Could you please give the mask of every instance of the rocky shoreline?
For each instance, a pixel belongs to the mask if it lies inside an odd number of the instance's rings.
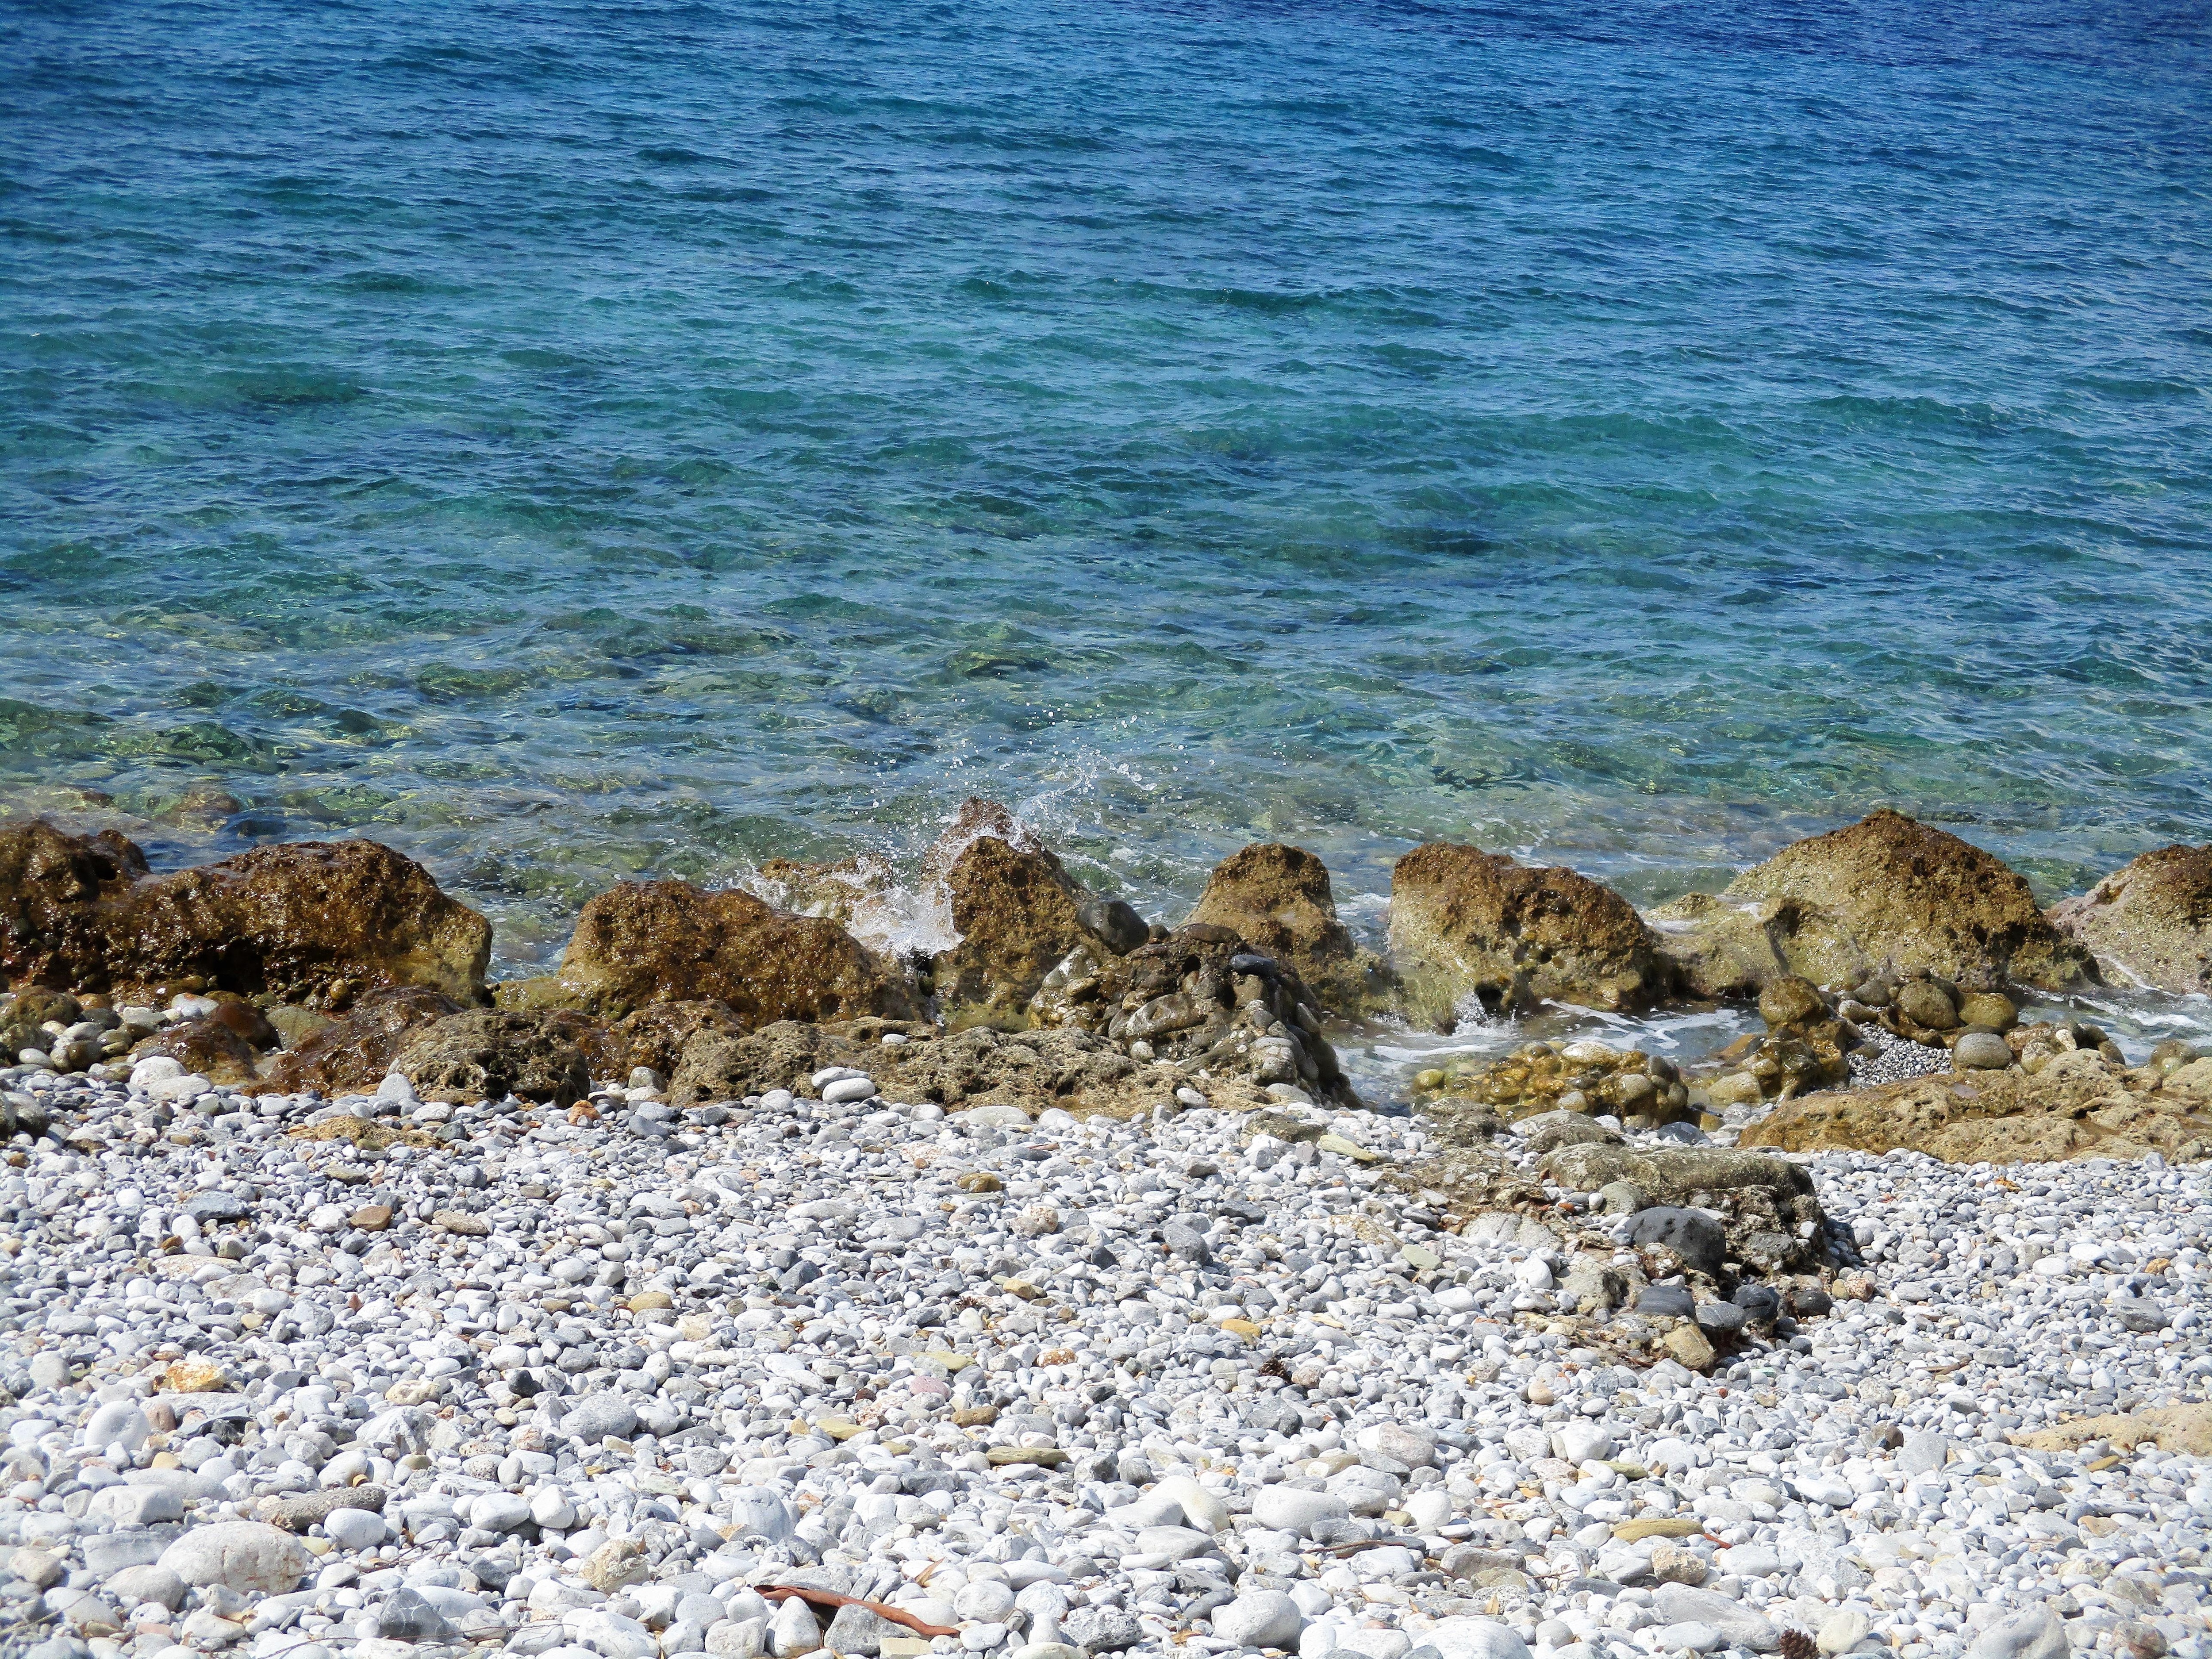
[[[1004,809],[971,801],[906,889],[885,866],[768,866],[752,892],[629,883],[591,901],[555,974],[489,985],[490,927],[398,854],[368,842],[280,846],[162,877],[127,842],[28,823],[0,830],[7,1170],[0,1174],[9,1486],[0,1505],[0,1646],[54,1658],[210,1651],[380,1659],[476,1650],[606,1659],[802,1654],[1352,1651],[1378,1659],[1887,1651],[1903,1658],[2205,1652],[2212,1356],[2203,1341],[2212,1060],[2166,1043],[2138,1065],[2083,1020],[2023,1020],[2029,997],[2115,981],[2203,990],[2212,915],[2206,860],[2166,848],[2048,913],[1988,854],[1892,813],[1790,848],[1718,894],[1643,914],[1588,878],[1438,843],[1400,860],[1383,952],[1353,939],[1311,854],[1263,844],[1227,860],[1180,927],[1090,891]],[[1436,1025],[1565,1003],[1620,1014],[1734,1000],[1764,1027],[1700,1064],[1584,1039],[1420,1070],[1409,1115],[1361,1101],[1337,1049],[1395,1019]]]

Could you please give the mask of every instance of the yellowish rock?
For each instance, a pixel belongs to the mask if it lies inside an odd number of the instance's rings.
[[[673,1306],[673,1298],[668,1292],[656,1290],[647,1290],[629,1298],[627,1304],[631,1311],[641,1313],[654,1309],[666,1309]]]
[[[1033,1465],[1048,1468],[1057,1468],[1066,1461],[1069,1455],[1066,1450],[1054,1447],[1034,1448],[1011,1446],[988,1448],[984,1455],[992,1466]]]
[[[1261,1334],[1260,1327],[1254,1322],[1243,1319],[1233,1318],[1222,1322],[1221,1329],[1238,1337],[1248,1344],[1256,1340]]]
[[[1686,1322],[1668,1332],[1663,1343],[1673,1358],[1689,1369],[1702,1372],[1709,1370],[1717,1358],[1712,1345],[1695,1326]]]
[[[204,1358],[191,1358],[172,1362],[159,1373],[155,1385],[158,1391],[190,1394],[225,1392],[228,1388],[227,1376],[220,1365]]]
[[[1339,1134],[1331,1133],[1322,1135],[1315,1144],[1320,1151],[1346,1158],[1361,1164],[1370,1164],[1379,1161],[1380,1155]]]
[[[1004,1189],[999,1176],[986,1171],[971,1171],[958,1177],[954,1183],[959,1190],[972,1194],[998,1193]]]
[[[1633,1542],[1650,1538],[1677,1538],[1698,1535],[1702,1530],[1702,1523],[1693,1516],[1669,1516],[1641,1517],[1620,1522],[1612,1529],[1614,1539],[1625,1542]]]

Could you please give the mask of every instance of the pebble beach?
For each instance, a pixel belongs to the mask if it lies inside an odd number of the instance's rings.
[[[1850,1271],[1820,1317],[1731,1303],[1675,1309],[1660,1283],[1642,1299],[1670,1341],[1636,1349],[1637,1309],[1591,1318],[1559,1280],[1578,1228],[1626,1229],[1596,1195],[1553,1188],[1517,1224],[1465,1226],[1423,1182],[1434,1148],[1418,1118],[1289,1106],[1279,1134],[1180,1099],[1127,1121],[889,1102],[862,1073],[823,1076],[817,1091],[672,1109],[647,1074],[558,1114],[512,1098],[426,1106],[396,1077],[376,1095],[149,1097],[147,1087],[46,1079],[63,1138],[16,1147],[0,1188],[8,1261],[0,1646],[42,1659],[224,1651],[302,1659],[411,1659],[489,1650],[565,1659],[805,1654],[1360,1653],[1376,1659],[1860,1652],[1998,1659],[2206,1653],[2211,1477],[2203,1298],[2211,1217],[2202,1170],[2100,1161],[2000,1169],[1834,1152],[1806,1161]]]

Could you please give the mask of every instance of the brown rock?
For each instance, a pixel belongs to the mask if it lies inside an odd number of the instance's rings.
[[[205,1358],[184,1358],[168,1364],[155,1377],[155,1387],[159,1391],[182,1394],[203,1394],[224,1392],[228,1387],[228,1375],[220,1364]]]
[[[1768,981],[1760,989],[1758,999],[1759,1014],[1771,1030],[1825,1022],[1829,1012],[1817,985],[1799,975],[1782,975]]]
[[[1470,846],[1430,842],[1400,858],[1394,869],[1389,923],[1390,951],[1407,986],[1408,1010],[1415,1018],[1443,1030],[1454,1022],[1464,998],[1475,997],[1486,1012],[1515,1012],[1548,1000],[1610,1010],[1636,1011],[1651,1006],[1668,987],[1650,929],[1619,894],[1567,868],[1534,868]]]
[[[744,1024],[756,1027],[786,1019],[830,1021],[870,1014],[904,1018],[916,1011],[913,988],[896,965],[865,947],[834,922],[779,912],[750,893],[731,890],[711,891],[674,880],[621,884],[586,903],[557,976],[579,1003],[616,1018],[652,1004],[716,1000]]]
[[[433,1226],[451,1235],[471,1237],[481,1237],[489,1236],[490,1225],[481,1217],[470,1212],[455,1209],[442,1209],[434,1212],[431,1219]]]
[[[957,944],[935,957],[932,971],[941,1012],[951,1024],[981,1022],[1012,1025],[1030,1023],[1026,1006],[1058,963],[1080,948],[1103,957],[1114,953],[1085,926],[1079,911],[1084,897],[1050,850],[984,834],[975,836],[945,872],[944,885]]]
[[[1650,911],[1646,917],[1670,974],[1683,991],[1693,996],[1719,1000],[1753,998],[1774,980],[1794,976],[1824,984],[1856,982],[1875,967],[1847,927],[1820,907],[1790,897],[1763,899],[1693,892]]]
[[[1797,842],[1735,878],[1723,896],[1733,901],[1793,901],[1833,918],[1850,932],[1865,957],[1906,970],[1935,974],[1967,988],[1990,989],[2008,980],[2048,988],[2065,988],[2096,978],[2089,951],[2058,933],[2038,907],[2026,881],[1994,856],[1954,836],[1884,808],[1847,828]]]
[[[397,852],[369,841],[265,846],[216,864],[154,877],[138,848],[114,832],[77,838],[37,820],[0,829],[0,920],[10,924],[0,939],[0,969],[14,979],[96,988],[146,986],[195,977],[220,990],[341,997],[382,986],[421,986],[471,1002],[483,1000],[491,929],[482,916],[444,895],[425,869]]]
[[[486,1009],[453,1013],[410,1031],[399,1043],[392,1066],[405,1076],[423,1099],[453,1103],[501,1099],[510,1094],[566,1108],[588,1093],[592,1082],[580,1049],[564,1029],[560,1016],[521,1014]]]
[[[137,1046],[131,1052],[133,1060],[164,1055],[176,1059],[187,1072],[206,1076],[211,1083],[239,1085],[258,1079],[260,1057],[252,1045],[226,1024],[210,1018],[173,1025]]]
[[[1954,1163],[2051,1161],[2095,1156],[2132,1161],[2154,1150],[2170,1159],[2199,1158],[2212,1152],[2212,1102],[2172,1089],[2148,1087],[2151,1073],[2129,1072],[2094,1050],[2049,1053],[2035,1071],[1992,1071],[1914,1079],[1869,1090],[1814,1094],[1781,1106],[1743,1133],[1740,1144],[1801,1152],[1840,1147],[1876,1152],[1902,1148]]]
[[[2087,895],[2062,901],[2047,914],[2060,931],[2092,951],[2111,982],[2146,987],[2179,994],[2212,993],[2212,846],[2172,845],[2145,854],[2097,884]]]
[[[298,1048],[333,1022],[329,1016],[292,1004],[277,1003],[262,1011],[276,1039],[272,1047],[291,1049]]]
[[[717,1000],[653,1004],[627,1015],[607,1029],[603,1041],[583,1044],[594,1076],[623,1079],[636,1066],[647,1066],[665,1078],[672,1076],[690,1041],[704,1032],[735,1036],[745,1029],[733,1010]]]
[[[459,1003],[440,994],[415,988],[376,991],[359,1000],[340,1020],[325,1022],[260,1064],[258,1089],[290,1093],[313,1088],[326,1096],[374,1090],[386,1073],[407,1031],[461,1011]]]
[[[1711,1342],[1694,1324],[1685,1322],[1668,1330],[1662,1340],[1670,1356],[1691,1370],[1709,1371],[1716,1358],[1715,1351]]]
[[[880,910],[897,889],[896,873],[887,861],[871,854],[835,862],[803,863],[781,859],[764,861],[747,886],[775,908],[794,914],[827,919],[858,933],[872,921],[885,920]]]
[[[1326,1007],[1342,1013],[1359,1013],[1383,1006],[1390,994],[1387,975],[1378,957],[1358,946],[1337,915],[1328,872],[1320,858],[1304,849],[1279,843],[1258,843],[1245,847],[1217,866],[1189,921],[1227,927],[1240,935],[1255,951],[1290,965],[1315,990]]]
[[[364,1206],[356,1211],[349,1218],[349,1225],[352,1228],[368,1232],[381,1231],[389,1227],[393,1218],[393,1212],[388,1205],[376,1204]]]

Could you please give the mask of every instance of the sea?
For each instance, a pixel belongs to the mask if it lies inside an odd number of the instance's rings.
[[[1395,856],[1440,836],[1585,870],[1644,903],[1712,887],[1787,842],[1893,805],[2000,853],[2055,900],[2155,845],[2212,840],[2212,13],[2196,0],[1745,0],[1471,3],[1007,0],[560,3],[19,0],[0,19],[0,805],[121,827],[169,866],[278,839],[368,835],[404,848],[495,921],[498,974],[542,968],[593,891],[647,874],[733,883],[766,857],[915,856],[970,794],[1014,805],[1090,884],[1177,921],[1219,857],[1259,837],[1321,852],[1355,927],[1376,933]],[[2136,1037],[2206,1023],[2202,1001],[2120,1014]]]

